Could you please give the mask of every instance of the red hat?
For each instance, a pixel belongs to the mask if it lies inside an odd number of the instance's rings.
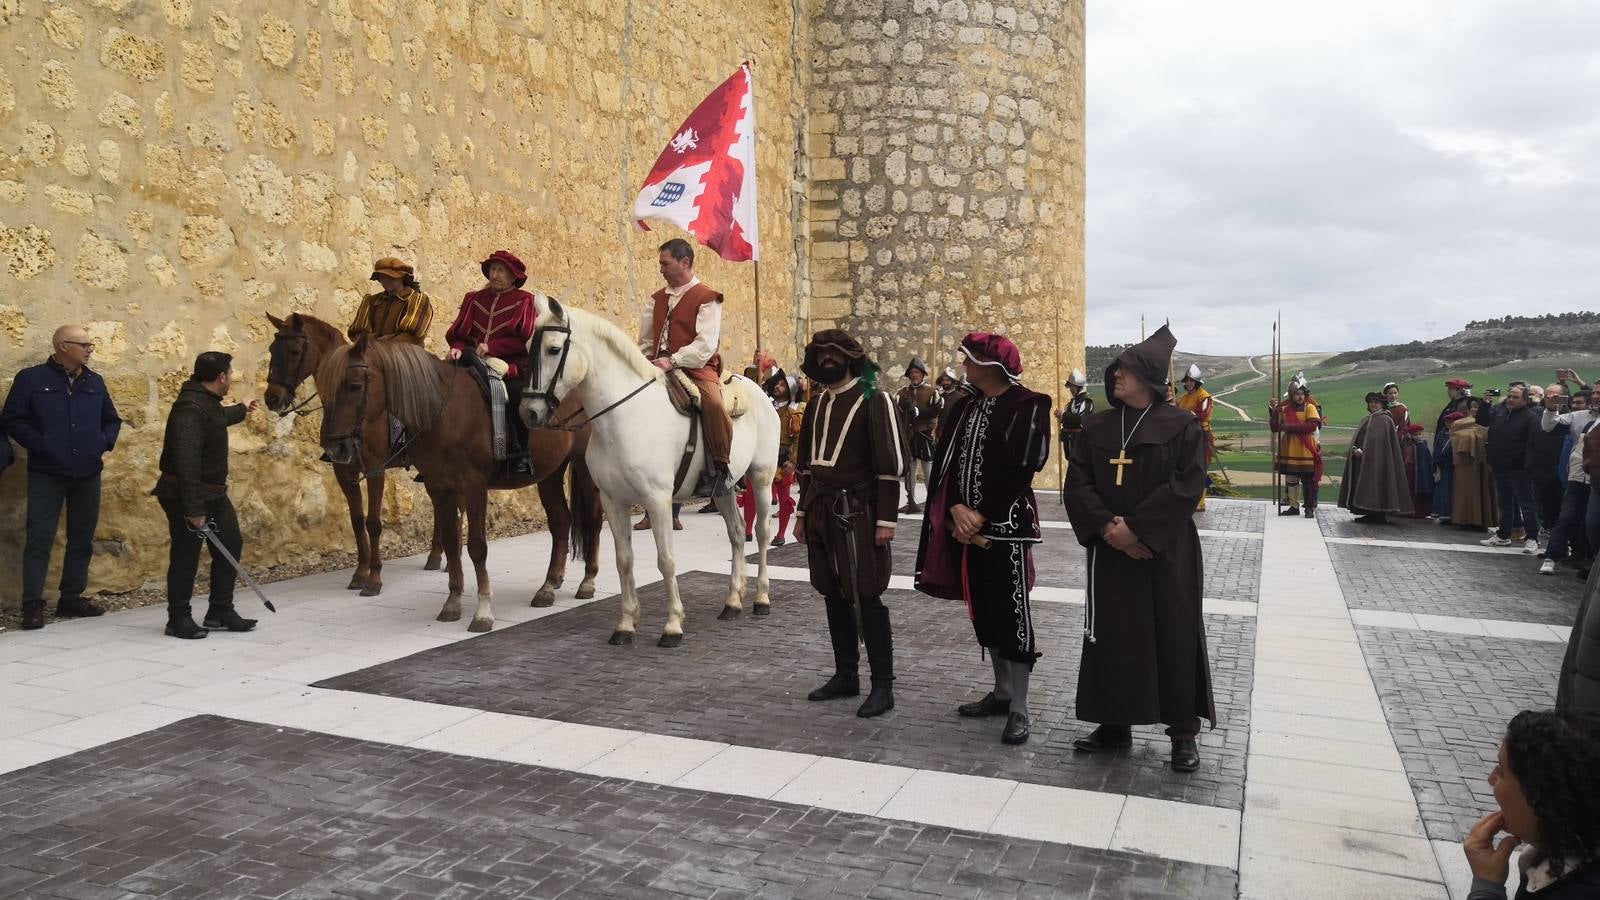
[[[494,262],[500,262],[509,269],[513,277],[514,286],[521,288],[527,280],[526,269],[522,261],[508,250],[501,249],[496,251],[480,263],[480,269],[487,279],[490,264]]]
[[[1453,378],[1445,382],[1446,387],[1458,389],[1470,389],[1473,385],[1469,382],[1459,378]]]
[[[1020,354],[1015,344],[1008,338],[1002,335],[982,332],[974,332],[968,334],[962,341],[960,347],[962,353],[969,359],[981,365],[999,366],[1012,381],[1019,379],[1023,370]]]
[[[1419,423],[1411,423],[1406,426],[1405,431],[1409,433],[1420,433],[1424,430],[1424,426]]]

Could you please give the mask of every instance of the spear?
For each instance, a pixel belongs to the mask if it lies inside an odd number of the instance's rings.
[[[1272,376],[1273,391],[1271,401],[1278,401],[1280,397],[1279,324],[1275,319],[1272,328],[1271,360],[1269,366]],[[1272,434],[1269,429],[1269,444],[1272,462],[1274,513],[1278,511],[1281,499],[1281,474],[1277,465],[1281,434]]]

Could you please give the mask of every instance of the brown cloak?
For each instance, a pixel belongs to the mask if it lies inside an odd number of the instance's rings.
[[[1413,508],[1402,452],[1393,417],[1387,410],[1369,414],[1358,428],[1352,442],[1340,488],[1338,506],[1359,514],[1409,514]]]

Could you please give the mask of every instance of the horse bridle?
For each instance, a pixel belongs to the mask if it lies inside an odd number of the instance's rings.
[[[348,438],[354,442],[356,459],[358,466],[364,446],[362,429],[366,422],[366,410],[370,387],[370,366],[364,360],[347,361],[347,370],[358,369],[364,370],[354,423],[350,432],[333,434],[324,436],[324,443]],[[452,396],[458,370],[453,370],[450,379],[450,388],[428,424],[414,432],[406,431],[404,440],[398,443],[389,455],[370,471],[358,471],[356,482],[381,476],[391,463],[408,449],[411,443],[434,426],[442,415]]]
[[[563,335],[560,353],[548,388],[536,391],[533,386],[538,383],[543,353],[531,353],[528,380],[524,388],[523,399],[538,399],[545,402],[553,415],[562,400],[554,392],[554,387],[560,380],[566,367],[571,347],[572,328],[566,325],[545,325],[536,327],[530,346],[542,347],[544,334],[551,333]],[[624,396],[593,415],[587,415],[582,423],[568,424],[581,410],[559,420],[537,427],[546,430],[577,431],[619,407],[655,383],[659,376],[654,376]]]
[[[267,384],[284,390],[292,399],[295,395],[296,388],[277,378],[276,366],[269,365]],[[302,341],[306,344],[302,349],[301,360],[304,361],[305,351],[309,346],[309,338],[306,334],[299,332],[279,332],[275,337],[274,342],[285,339]],[[294,404],[289,408],[276,414],[281,418],[299,412],[308,404],[317,398],[317,392],[314,390],[306,399]]]

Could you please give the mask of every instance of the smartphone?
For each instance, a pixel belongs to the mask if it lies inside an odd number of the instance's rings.
[[[1497,388],[1491,388],[1486,391],[1486,395],[1490,397],[1497,397],[1501,396],[1501,390]]]
[[[1571,411],[1571,396],[1563,395],[1556,398],[1557,404],[1557,411],[1561,413],[1566,413]]]

